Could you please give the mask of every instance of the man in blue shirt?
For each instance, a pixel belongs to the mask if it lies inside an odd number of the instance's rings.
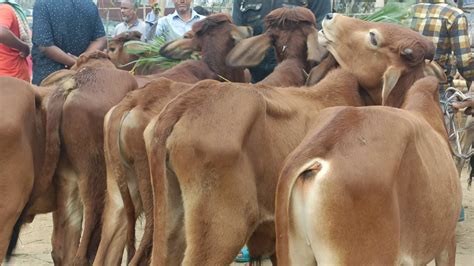
[[[72,66],[76,62],[76,57],[85,52],[104,49],[106,46],[106,40],[104,28],[97,8],[91,0],[36,0],[34,7],[33,18],[33,34],[32,38],[33,46],[32,50],[33,64],[33,84],[39,85],[43,79],[53,72]]]
[[[194,23],[206,17],[204,17],[190,8],[192,0],[173,0],[175,7],[175,12],[159,19],[157,25],[156,32],[156,36],[164,36],[166,42],[180,38],[187,32],[191,30]]]

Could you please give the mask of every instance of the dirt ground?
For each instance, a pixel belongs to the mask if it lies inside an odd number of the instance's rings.
[[[4,263],[4,265],[53,265],[52,259],[50,254],[51,250],[51,243],[52,223],[51,214],[46,215],[41,215],[37,216],[32,224],[24,226],[22,230],[17,248],[12,259],[9,263]],[[466,221],[458,223],[457,232],[457,248],[456,265],[460,265],[465,266],[474,265],[474,188],[470,191],[467,190],[467,183],[465,178],[462,179],[463,189],[463,205],[465,208]],[[141,234],[142,230],[143,224],[139,222],[138,227],[137,234]],[[271,265],[271,262],[265,262],[264,265]],[[234,263],[234,266],[243,265]],[[430,265],[434,265],[433,261]]]

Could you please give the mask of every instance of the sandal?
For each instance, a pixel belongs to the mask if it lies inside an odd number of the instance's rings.
[[[237,256],[234,260],[235,262],[242,263],[246,263],[251,261],[249,251],[247,247],[245,245],[241,250]]]
[[[460,214],[460,217],[458,218],[458,222],[461,222],[465,220],[465,218],[464,207],[462,206]]]

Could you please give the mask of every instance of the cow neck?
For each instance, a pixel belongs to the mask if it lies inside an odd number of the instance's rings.
[[[211,44],[205,45],[202,49],[202,59],[209,67],[213,72],[220,76],[221,79],[225,81],[241,82],[245,82],[244,72],[244,68],[234,68],[227,66],[225,62],[226,56],[230,51],[233,47],[233,44],[222,45],[216,44],[216,40],[211,40]],[[229,40],[233,42],[233,38]]]
[[[306,92],[309,97],[314,101],[320,104],[324,107],[328,107],[345,105],[352,106],[360,106],[364,105],[365,101],[364,97],[362,97],[359,91],[359,85],[355,79],[334,78],[328,77],[330,78],[325,78],[318,83],[310,87]]]
[[[284,60],[278,64],[271,74],[269,75],[263,80],[259,84],[279,87],[294,86],[300,86],[304,85],[305,81],[304,63],[300,60],[296,58],[290,58]]]
[[[439,95],[438,90],[436,85],[436,88],[432,88],[432,91],[426,88],[408,92],[408,96],[405,100],[401,108],[416,114],[421,117],[428,122],[428,124],[444,138],[449,145],[448,137],[447,132],[444,121],[444,117],[439,103]]]
[[[389,106],[399,108],[402,106],[405,99],[405,96],[410,88],[415,82],[417,80],[424,77],[424,74],[422,68],[418,68],[410,69],[404,72],[401,76],[389,95],[385,103],[386,106]]]

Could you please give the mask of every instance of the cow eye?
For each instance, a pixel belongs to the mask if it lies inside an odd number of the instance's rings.
[[[109,51],[113,53],[115,50],[115,48],[109,48]]]
[[[370,41],[372,45],[377,46],[378,44],[376,37],[374,32],[369,32],[370,37]]]

